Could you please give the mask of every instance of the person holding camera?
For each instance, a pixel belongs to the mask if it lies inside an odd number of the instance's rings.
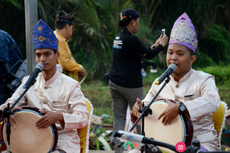
[[[126,113],[128,105],[132,108],[136,101],[136,97],[144,98],[144,89],[143,87],[141,70],[142,68],[141,63],[141,59],[144,58],[151,59],[155,57],[166,45],[168,41],[167,35],[162,36],[157,40],[155,44],[148,49],[141,42],[136,36],[132,36],[138,31],[139,26],[140,16],[136,10],[132,9],[124,9],[120,14],[119,26],[123,28],[115,38],[113,46],[112,55],[112,64],[109,75],[109,85],[110,95],[112,99],[114,119],[114,125],[113,130],[124,130],[126,121]],[[117,148],[118,141],[115,141],[115,152],[123,152],[123,148]]]
[[[4,103],[11,95],[11,91],[9,91],[6,87],[6,85],[12,81],[14,77],[13,76],[13,75],[17,70],[20,66],[21,65],[16,64],[12,70],[11,67],[20,60],[22,60],[22,56],[20,51],[14,39],[5,31],[1,29],[0,30],[0,105]]]

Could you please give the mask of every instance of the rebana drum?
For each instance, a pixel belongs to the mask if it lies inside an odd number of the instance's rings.
[[[38,109],[37,108],[29,107],[23,107],[23,110],[19,110],[14,113],[14,116],[17,122],[16,128],[12,128],[11,130],[10,139],[10,151],[14,153],[44,153],[51,152],[56,149],[55,148],[57,143],[58,138],[57,129],[55,125],[55,124],[47,128],[43,129],[39,129],[36,127],[36,123],[42,116]],[[3,125],[2,133],[5,144],[7,143],[6,127],[7,126]]]
[[[146,137],[151,138],[155,139],[154,140],[166,143],[173,145],[175,145],[179,142],[183,142],[185,143],[187,147],[191,144],[191,142],[193,135],[193,128],[192,123],[188,117],[186,116],[189,114],[178,115],[170,124],[170,125],[165,126],[162,124],[162,120],[163,116],[159,121],[158,118],[161,113],[165,110],[168,105],[166,101],[162,99],[159,99],[152,103],[153,104],[149,107],[152,111],[152,115],[148,115],[145,119],[144,121],[145,123],[144,128],[145,126],[145,133]],[[168,152],[172,152],[173,151],[166,148],[160,147],[159,146],[160,149]],[[170,100],[171,102],[175,103],[174,101]]]

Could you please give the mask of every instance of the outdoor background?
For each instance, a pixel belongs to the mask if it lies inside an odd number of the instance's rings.
[[[140,27],[136,36],[148,47],[153,44],[160,35],[161,29],[166,29],[166,34],[169,35],[174,22],[179,16],[185,12],[189,15],[195,26],[198,37],[198,47],[196,51],[198,58],[192,67],[197,70],[202,70],[215,76],[216,82],[222,101],[225,101],[230,107],[230,15],[230,0],[125,0],[38,0],[38,19],[44,19],[54,31],[54,21],[58,7],[69,13],[74,13],[74,33],[69,43],[72,52],[78,63],[82,64],[88,72],[87,78],[82,84],[82,90],[86,97],[91,101],[94,106],[94,114],[99,115],[106,114],[110,115],[104,123],[112,123],[112,107],[108,87],[105,83],[103,76],[106,72],[108,73],[111,65],[113,40],[118,32],[122,29],[116,24],[119,20],[121,11],[126,8],[135,8],[140,14]],[[22,53],[24,58],[26,58],[25,29],[25,21],[24,0],[0,0],[0,28],[8,32],[16,41]],[[167,46],[160,54],[151,61],[157,62],[158,68],[158,73],[150,73],[148,66],[146,69],[147,76],[143,79],[144,83],[145,93],[149,90],[152,82],[166,70],[165,55]],[[103,62],[107,63],[105,68]]]

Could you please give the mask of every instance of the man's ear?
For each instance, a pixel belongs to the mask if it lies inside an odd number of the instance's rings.
[[[135,20],[133,18],[131,21],[131,22],[132,27],[135,23]]]
[[[197,57],[196,55],[192,55],[191,58],[191,64],[192,64],[196,61]]]
[[[59,60],[60,56],[60,52],[58,50],[56,53],[57,60]]]

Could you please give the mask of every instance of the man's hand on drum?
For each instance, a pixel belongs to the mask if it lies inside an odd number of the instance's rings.
[[[17,123],[18,124],[14,116],[15,115],[10,115],[10,117],[11,129],[16,128]],[[15,107],[11,110],[13,111],[22,110],[22,108],[20,107]],[[3,120],[6,125],[8,121],[7,122],[7,118],[4,118]],[[4,110],[4,109],[3,108],[3,110]]]
[[[44,115],[44,116],[37,121],[36,126],[39,128],[46,128],[57,122],[57,121],[64,122],[64,119],[62,113],[60,112],[44,111],[40,110],[41,113],[46,115]]]
[[[179,109],[179,105],[178,103],[174,103],[170,102],[171,101],[167,99],[166,102],[167,100],[168,105],[167,107],[163,112],[158,118],[159,121],[163,116],[162,123],[165,125],[169,125],[177,116],[180,112]]]
[[[131,120],[133,123],[137,120],[136,119],[142,114],[137,111],[141,108],[142,108],[142,102],[138,97],[137,100],[132,109],[132,115],[136,116],[135,117],[134,119],[131,115]],[[141,122],[141,120],[140,120],[138,124],[142,123]]]

